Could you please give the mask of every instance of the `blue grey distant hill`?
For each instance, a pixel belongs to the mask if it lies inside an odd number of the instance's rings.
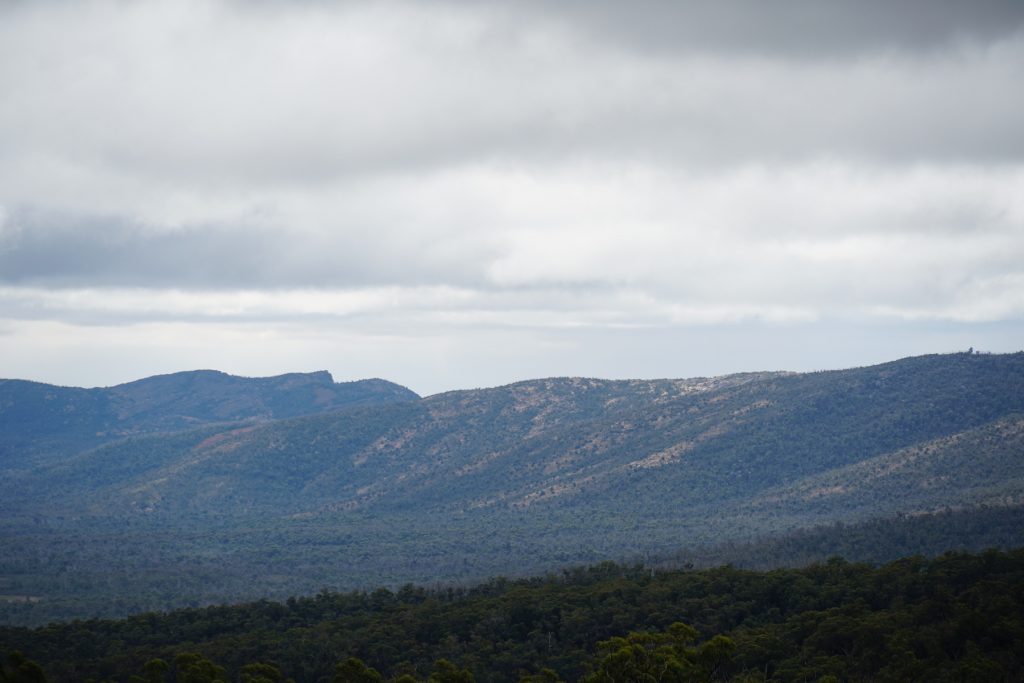
[[[72,388],[21,380],[0,380],[0,469],[18,469],[54,461],[71,454],[132,435],[185,430],[215,423],[272,420],[326,412],[357,406],[417,400],[418,395],[402,386],[379,379],[335,383],[329,372],[295,373],[263,378],[238,377],[211,370],[198,370],[151,377],[107,388]]]

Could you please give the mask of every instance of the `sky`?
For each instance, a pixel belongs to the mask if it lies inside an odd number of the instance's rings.
[[[1024,349],[1024,8],[1017,0],[788,2],[542,1],[331,2],[310,0],[11,1],[0,3],[0,376],[77,386],[106,386],[154,374],[207,367],[251,377],[326,369],[339,381],[381,376],[425,394],[551,376],[634,378],[707,376],[747,370],[815,370],[865,365],[917,354],[975,349],[1002,353]]]

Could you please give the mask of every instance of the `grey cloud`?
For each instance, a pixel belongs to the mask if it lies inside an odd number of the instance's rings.
[[[692,2],[668,0],[642,0],[626,3],[613,0],[570,0],[558,3],[528,2],[541,22],[553,16],[600,39],[632,49],[678,52],[719,52],[791,56],[795,58],[848,57],[876,51],[931,52],[961,41],[990,42],[1008,37],[1024,27],[1024,5],[1014,0],[981,0],[973,3],[959,0],[828,0],[792,0],[785,2],[766,2],[759,0],[733,0],[729,2]]]
[[[477,4],[325,3],[314,11],[305,3],[183,3],[54,3],[0,11],[0,203],[33,200],[15,195],[29,169],[46,161],[90,175],[117,174],[154,187],[202,187],[217,191],[317,185],[341,178],[407,173],[493,161],[543,165],[574,159],[698,168],[765,162],[791,163],[817,158],[849,158],[896,163],[1011,162],[1024,156],[1024,91],[1017,86],[1024,63],[1023,4],[1018,2],[766,3],[577,2]],[[49,190],[62,179],[41,171],[24,192]]]
[[[483,293],[527,291],[524,304],[498,299],[463,308],[444,300],[385,312],[360,329],[444,326],[640,325],[815,315],[831,307],[857,314],[889,304],[889,314],[969,318],[981,298],[1003,299],[984,319],[1018,318],[1023,219],[1020,191],[1024,116],[1022,4],[1015,2],[755,2],[373,3],[88,2],[0,6],[0,227],[0,283],[18,288],[113,289],[185,290],[193,307],[74,311],[74,303],[34,315],[30,300],[15,315],[98,321],[222,319],[200,299],[213,291],[445,286]],[[638,303],[590,297],[566,313],[550,294],[589,288],[611,295],[633,287]],[[254,320],[265,313],[256,308],[221,318]],[[312,327],[330,315],[317,311],[301,315]]]
[[[239,211],[233,220],[163,225],[135,218],[134,207],[104,215],[12,207],[0,232],[0,283],[23,286],[76,288],[125,287],[219,290],[345,289],[390,286],[445,286],[482,292],[548,289],[628,288],[663,299],[742,311],[889,305],[937,312],[965,283],[1019,273],[1024,251],[1024,206],[1018,192],[1024,168],[992,169],[972,167],[917,170],[818,164],[803,167],[739,170],[724,174],[688,174],[648,168],[630,171],[581,164],[556,168],[488,167],[373,185],[338,186],[294,197],[286,191],[261,196],[267,213]],[[532,305],[549,310],[551,299],[540,296]],[[601,310],[598,296],[586,308]]]
[[[572,32],[581,32],[605,43],[631,50],[681,52],[708,52],[791,56],[797,58],[849,57],[877,51],[930,52],[964,41],[987,43],[1003,39],[1024,28],[1024,6],[1016,0],[835,0],[789,0],[769,3],[762,0],[634,0],[628,3],[617,0],[520,0],[510,3],[499,0],[448,0],[443,3],[460,11],[478,11],[485,6],[492,16],[484,38],[496,42],[518,40],[517,31],[524,27],[558,23]],[[303,6],[331,10],[340,4],[332,0],[266,0],[258,3],[234,2],[237,8],[254,5],[271,12]],[[391,7],[408,7],[414,3],[390,2]]]
[[[291,287],[341,287],[392,284],[455,284],[480,281],[479,264],[464,260],[458,249],[449,254],[437,248],[429,259],[420,248],[420,240],[374,239],[361,230],[331,232],[322,234],[256,225],[195,225],[172,230],[155,230],[118,216],[90,216],[59,214],[37,210],[11,210],[5,231],[0,231],[0,283],[62,287],[162,287],[188,289],[277,289]]]

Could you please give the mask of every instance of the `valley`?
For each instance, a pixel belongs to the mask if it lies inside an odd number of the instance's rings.
[[[332,590],[474,581],[498,574],[521,576],[602,560],[720,557],[723,547],[743,547],[837,524],[856,525],[902,516],[913,520],[944,511],[1014,515],[1024,500],[1024,355],[959,354],[909,358],[873,367],[805,374],[768,372],[683,380],[609,380],[555,378],[425,397],[383,381],[335,384],[325,372],[252,381],[202,373],[156,378],[113,390],[71,390],[2,382],[4,435],[0,461],[8,487],[0,505],[5,556],[0,561],[0,595],[30,595],[39,600],[0,603],[0,617],[12,624],[97,616]],[[960,537],[950,531],[949,547],[968,549],[1021,544],[1015,535]],[[19,423],[18,415],[37,401],[55,405],[44,422]],[[750,562],[735,552],[729,561]]]

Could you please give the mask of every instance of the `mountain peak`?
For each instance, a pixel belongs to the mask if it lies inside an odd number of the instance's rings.
[[[333,384],[334,380],[332,374],[326,370],[321,370],[308,373],[298,373],[304,375],[315,381]]]

